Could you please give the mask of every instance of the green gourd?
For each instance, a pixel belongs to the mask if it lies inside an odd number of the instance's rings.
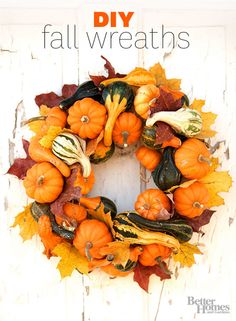
[[[163,156],[161,161],[156,168],[152,173],[152,175],[154,182],[158,188],[164,191],[167,190],[173,186],[178,185],[180,182],[181,178],[181,174],[180,172],[175,165],[173,155],[175,149],[171,147],[168,147],[164,149],[164,151]]]

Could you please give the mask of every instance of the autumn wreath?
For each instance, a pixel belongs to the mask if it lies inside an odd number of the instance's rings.
[[[201,111],[205,101],[195,99],[190,105],[188,97],[180,90],[180,79],[166,79],[165,71],[159,63],[148,70],[141,68],[136,68],[126,75],[117,74],[109,62],[104,58],[108,76],[91,76],[91,80],[79,85],[64,85],[61,96],[51,93],[38,95],[35,100],[39,108],[39,115],[24,122],[34,134],[30,141],[23,140],[23,146],[27,156],[23,159],[16,159],[8,172],[22,179],[26,194],[33,200],[24,211],[16,216],[13,226],[19,226],[21,235],[24,240],[31,239],[33,235],[38,234],[45,248],[44,254],[48,257],[56,256],[60,258],[58,268],[62,277],[70,276],[75,268],[81,273],[87,274],[98,268],[112,276],[125,276],[133,271],[134,278],[144,290],[148,291],[148,281],[151,274],[157,274],[161,280],[171,278],[171,273],[166,262],[167,259],[189,267],[195,263],[194,254],[201,254],[196,244],[190,243],[193,233],[201,233],[201,227],[209,222],[214,211],[212,207],[221,205],[225,202],[218,192],[228,191],[231,185],[231,177],[227,172],[217,171],[218,159],[213,157],[209,139],[215,135],[215,131],[210,128],[216,117],[214,113]],[[157,188],[146,189],[138,196],[132,211],[117,213],[116,206],[112,200],[102,196],[92,197],[86,195],[92,190],[95,180],[93,165],[110,160],[116,148],[125,148],[136,143],[135,155],[143,168],[149,171]]]

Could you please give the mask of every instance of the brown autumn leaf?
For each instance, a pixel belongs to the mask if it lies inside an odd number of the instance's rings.
[[[69,276],[71,276],[72,272],[76,269],[77,270],[81,273],[84,274],[88,274],[89,270],[89,264],[88,260],[79,253],[79,252],[71,243],[63,241],[63,242],[59,244],[53,249],[52,253],[57,256],[61,258],[57,266],[58,271],[59,270],[62,279],[63,278]]]
[[[50,108],[51,108],[55,106],[58,106],[62,100],[69,97],[74,94],[74,93],[78,87],[77,85],[71,84],[69,85],[64,85],[62,89],[62,95],[60,96],[53,92],[45,93],[37,95],[36,94],[35,101],[35,102],[39,108],[41,105],[45,105]]]
[[[160,63],[157,63],[148,70],[155,76],[157,86],[165,86],[173,90],[178,90],[180,89],[181,81],[180,79],[167,79],[166,76],[165,70],[161,65]]]
[[[171,139],[175,136],[174,132],[170,125],[167,124],[163,122],[158,121],[155,125],[156,127],[156,139],[155,144],[158,145],[163,143]]]
[[[15,218],[14,222],[12,226],[13,227],[19,226],[20,230],[20,235],[24,241],[27,240],[32,239],[33,236],[37,234],[38,234],[38,225],[36,221],[34,219],[31,214],[31,209],[32,203],[25,207],[24,211],[18,214]]]
[[[168,274],[164,271],[165,270],[158,265],[156,265],[151,267],[149,266],[143,266],[142,264],[138,263],[135,268],[134,271],[134,273],[133,280],[139,284],[139,285],[144,291],[148,292],[150,276],[154,274],[158,276],[158,278],[159,276],[161,281],[166,279],[170,279],[171,278],[170,274]],[[164,268],[168,271],[167,266],[165,262],[162,262]]]
[[[216,117],[217,119],[217,115],[211,112],[203,112],[202,109],[205,104],[205,100],[200,100],[194,99],[193,103],[188,107],[195,110],[196,110],[200,113],[203,123],[201,132],[194,138],[203,139],[215,136],[216,132],[216,131],[211,129],[211,127],[215,122]]]
[[[103,222],[112,230],[113,224],[111,214],[110,212],[105,213],[104,209],[104,205],[102,202],[101,205],[98,210],[87,209],[88,214],[90,215],[95,219],[99,220]]]
[[[171,90],[166,87],[161,86],[159,89],[160,89],[160,94],[155,100],[150,107],[150,116],[157,112],[164,111],[176,111],[181,108],[183,104],[182,99],[184,95],[182,92],[178,92],[174,91]]]
[[[191,244],[187,242],[183,243],[181,243],[180,246],[178,253],[174,254],[173,252],[173,258],[175,262],[180,262],[181,266],[186,267],[191,267],[195,262],[194,254],[202,254],[202,253],[196,245]]]
[[[99,252],[102,256],[112,255],[114,258],[112,261],[113,265],[120,264],[123,266],[125,266],[130,256],[130,244],[128,243],[123,242],[119,241],[115,241],[108,243],[106,246],[101,248]]]
[[[116,78],[120,78],[125,76],[125,75],[117,73],[116,73],[115,69],[109,61],[108,59],[107,59],[103,56],[100,57],[105,60],[104,68],[107,72],[107,76],[99,75],[89,75],[91,80],[92,80],[95,85],[95,86],[99,86],[101,82],[107,79]]]
[[[215,212],[215,211],[208,209],[207,209],[203,211],[203,213],[199,216],[191,219],[189,218],[185,220],[187,220],[187,224],[191,226],[192,227],[194,232],[200,232],[200,228],[205,225],[209,223],[212,216]]]
[[[63,190],[59,197],[52,203],[51,202],[50,208],[52,212],[54,215],[65,219],[66,221],[66,217],[64,215],[63,207],[66,203],[72,201],[70,200],[75,200],[79,201],[79,200],[81,196],[80,190],[81,191],[80,187],[75,187],[74,184],[75,181],[77,176],[77,172],[79,168],[80,167],[76,167],[72,169],[71,174],[68,178],[66,178]]]
[[[65,84],[64,86],[63,84],[62,91],[62,95],[63,99],[69,98],[71,96],[75,93],[78,88],[78,86],[74,84]]]
[[[42,242],[45,248],[44,254],[49,258],[53,255],[52,252],[52,251],[57,245],[63,241],[63,238],[59,236],[52,232],[52,229],[50,219],[47,215],[42,215],[38,220],[38,232]]]
[[[15,175],[16,176],[20,179],[24,179],[26,175],[28,169],[30,169],[36,162],[31,159],[28,153],[29,143],[27,140],[23,139],[22,140],[23,148],[26,154],[26,157],[24,158],[18,158],[14,160],[14,162],[9,169],[8,168],[7,174]]]

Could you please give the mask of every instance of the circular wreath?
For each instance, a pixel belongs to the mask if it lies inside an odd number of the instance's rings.
[[[106,62],[105,67],[108,71],[108,77],[100,76],[91,76],[91,80],[79,85],[64,85],[61,97],[53,93],[38,95],[35,100],[40,109],[40,115],[24,122],[34,134],[30,141],[23,140],[23,145],[27,155],[25,159],[16,159],[8,172],[22,179],[27,196],[34,200],[15,219],[13,226],[20,226],[20,234],[25,241],[38,233],[45,248],[44,254],[48,257],[56,256],[60,258],[58,268],[62,277],[71,275],[74,269],[85,275],[98,268],[112,276],[125,276],[134,271],[134,278],[144,290],[148,291],[148,279],[151,274],[157,274],[161,280],[172,277],[167,263],[172,259],[181,265],[190,267],[195,263],[194,254],[202,254],[196,244],[190,243],[193,233],[201,233],[201,226],[208,224],[214,211],[212,207],[221,205],[225,202],[218,192],[228,191],[231,185],[231,177],[227,172],[217,171],[218,159],[213,157],[214,148],[209,145],[209,138],[216,134],[210,127],[214,122],[216,114],[202,111],[205,101],[195,99],[190,105],[188,97],[180,90],[180,80],[166,78],[164,69],[158,63],[148,70],[141,68],[136,68],[126,75],[117,75],[109,62],[104,58]],[[86,195],[92,190],[95,180],[93,165],[108,161],[113,155],[115,148],[127,149],[131,144],[136,147],[135,155],[141,166],[142,172],[149,171],[156,187],[144,190],[138,195],[132,211],[117,213],[117,208],[113,201],[103,196],[90,197]]]

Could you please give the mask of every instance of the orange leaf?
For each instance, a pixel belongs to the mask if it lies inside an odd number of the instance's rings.
[[[215,122],[215,120],[217,117],[217,115],[211,112],[203,112],[202,109],[205,104],[205,100],[200,100],[194,99],[193,103],[188,107],[195,110],[196,110],[200,113],[202,120],[202,128],[201,132],[194,138],[203,139],[215,136],[216,135],[216,131],[212,130],[211,127]]]
[[[103,222],[112,230],[113,224],[110,212],[106,213],[104,211],[104,204],[101,203],[100,207],[96,210],[88,209],[87,212],[94,218]]]
[[[44,254],[49,258],[52,256],[52,251],[57,245],[63,241],[63,238],[59,236],[52,232],[52,229],[50,220],[48,216],[46,215],[42,215],[39,219],[38,221],[39,235],[43,244],[45,248]]]
[[[173,90],[178,90],[180,89],[181,81],[180,79],[167,79],[166,77],[165,70],[161,65],[160,63],[157,63],[148,70],[154,75],[154,76],[156,80],[156,85],[159,86],[165,86]]]
[[[32,204],[29,204],[29,205],[25,207],[25,210],[17,215],[13,224],[12,227],[16,227],[18,225],[20,229],[20,234],[23,240],[27,240],[32,238],[35,234],[38,234],[38,225],[36,221],[34,219],[31,214],[31,208]]]
[[[84,274],[88,274],[89,270],[89,263],[87,259],[81,255],[78,251],[73,245],[68,242],[64,241],[56,246],[53,251],[53,254],[58,256],[61,258],[57,266],[57,268],[60,272],[61,278],[63,278],[67,276],[70,276],[75,269],[79,270],[80,273]]]
[[[115,241],[107,244],[108,245],[100,249],[100,253],[103,257],[104,256],[110,255],[114,257],[113,261],[112,259],[112,264],[117,265],[115,264],[120,264],[124,266],[125,266],[130,256],[130,244],[123,242],[119,241]]]

